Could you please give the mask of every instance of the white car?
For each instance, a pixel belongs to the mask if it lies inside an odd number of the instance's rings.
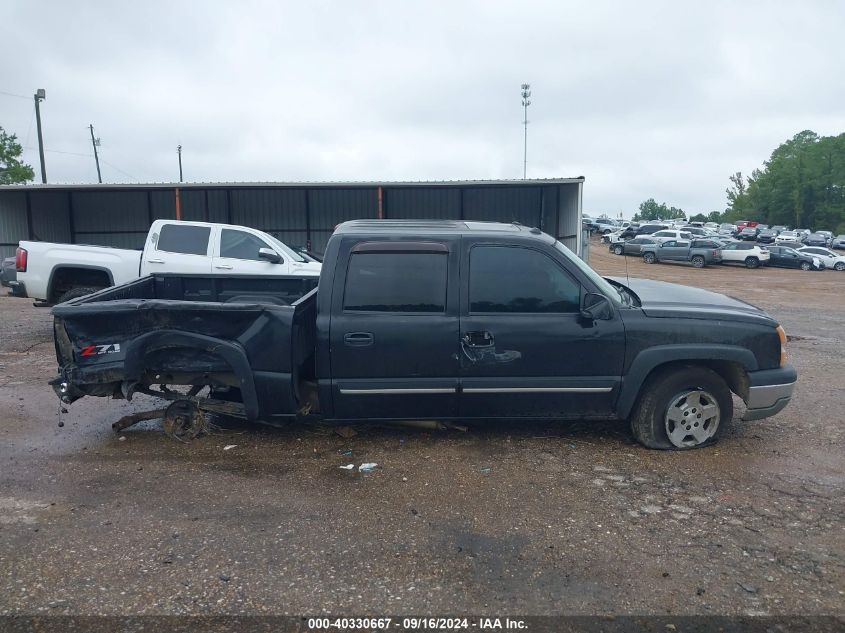
[[[676,229],[664,229],[651,234],[651,237],[658,238],[669,238],[679,240],[692,240],[692,235],[690,232]]]
[[[794,231],[782,231],[776,236],[775,240],[775,244],[789,243],[794,242],[799,243],[802,236],[799,236],[798,232]]]
[[[758,245],[747,242],[729,242],[721,248],[722,263],[742,263],[748,268],[752,269],[757,268],[762,264],[767,264],[771,256],[770,252],[766,249]]]
[[[53,305],[110,286],[119,285],[153,273],[172,273],[214,275],[240,274],[245,275],[267,275],[318,276],[322,265],[307,259],[269,234],[244,226],[173,220],[155,220],[150,228],[142,251],[108,247],[29,241],[21,241],[16,256],[18,296],[27,296]]]
[[[812,246],[806,246],[796,249],[799,252],[816,257],[824,264],[827,269],[832,269],[838,271],[845,271],[845,256],[836,253],[827,248]]]

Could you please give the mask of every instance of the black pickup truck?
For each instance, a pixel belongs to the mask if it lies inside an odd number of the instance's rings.
[[[709,444],[733,417],[732,391],[744,400],[746,421],[775,415],[789,403],[797,376],[785,359],[783,329],[764,312],[740,300],[698,289],[649,280],[603,278],[557,241],[538,230],[518,225],[474,222],[362,220],[340,224],[328,243],[318,288],[310,289],[302,278],[205,277],[158,274],[61,304],[53,309],[59,374],[51,383],[65,404],[87,395],[129,398],[138,391],[173,400],[164,419],[180,427],[207,409],[277,425],[315,415],[326,421],[605,419],[629,420],[636,439],[650,448],[689,448]]]

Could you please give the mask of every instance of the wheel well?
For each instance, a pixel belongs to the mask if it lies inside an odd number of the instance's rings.
[[[749,386],[748,376],[745,367],[740,363],[733,361],[703,359],[699,360],[690,359],[684,360],[672,361],[655,366],[644,379],[642,385],[646,384],[657,372],[694,366],[709,368],[720,376],[726,383],[731,391],[743,399],[747,399]],[[642,386],[641,388],[637,400],[642,396]]]
[[[51,277],[48,294],[48,301],[55,302],[62,294],[75,287],[82,287],[103,288],[111,286],[111,278],[108,272],[102,269],[67,267],[62,267],[54,270]]]

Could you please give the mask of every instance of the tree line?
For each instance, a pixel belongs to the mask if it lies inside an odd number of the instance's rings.
[[[785,225],[795,228],[830,230],[837,234],[845,234],[845,134],[823,137],[810,130],[806,130],[797,134],[774,150],[761,169],[755,169],[748,178],[738,171],[729,177],[730,185],[726,190],[727,206],[724,212],[697,213],[688,217],[681,209],[650,199],[640,204],[639,211],[633,218],[638,221],[663,220],[687,217],[691,221],[730,223],[740,220],[754,220],[771,225]]]

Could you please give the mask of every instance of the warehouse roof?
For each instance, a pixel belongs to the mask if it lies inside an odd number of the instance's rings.
[[[571,178],[528,179],[421,181],[342,181],[258,182],[180,182],[145,183],[57,184],[0,185],[0,191],[17,190],[46,190],[50,191],[63,190],[128,190],[169,189],[178,188],[182,189],[237,188],[358,188],[387,187],[454,187],[477,186],[528,186],[582,183],[586,179],[582,176]]]

